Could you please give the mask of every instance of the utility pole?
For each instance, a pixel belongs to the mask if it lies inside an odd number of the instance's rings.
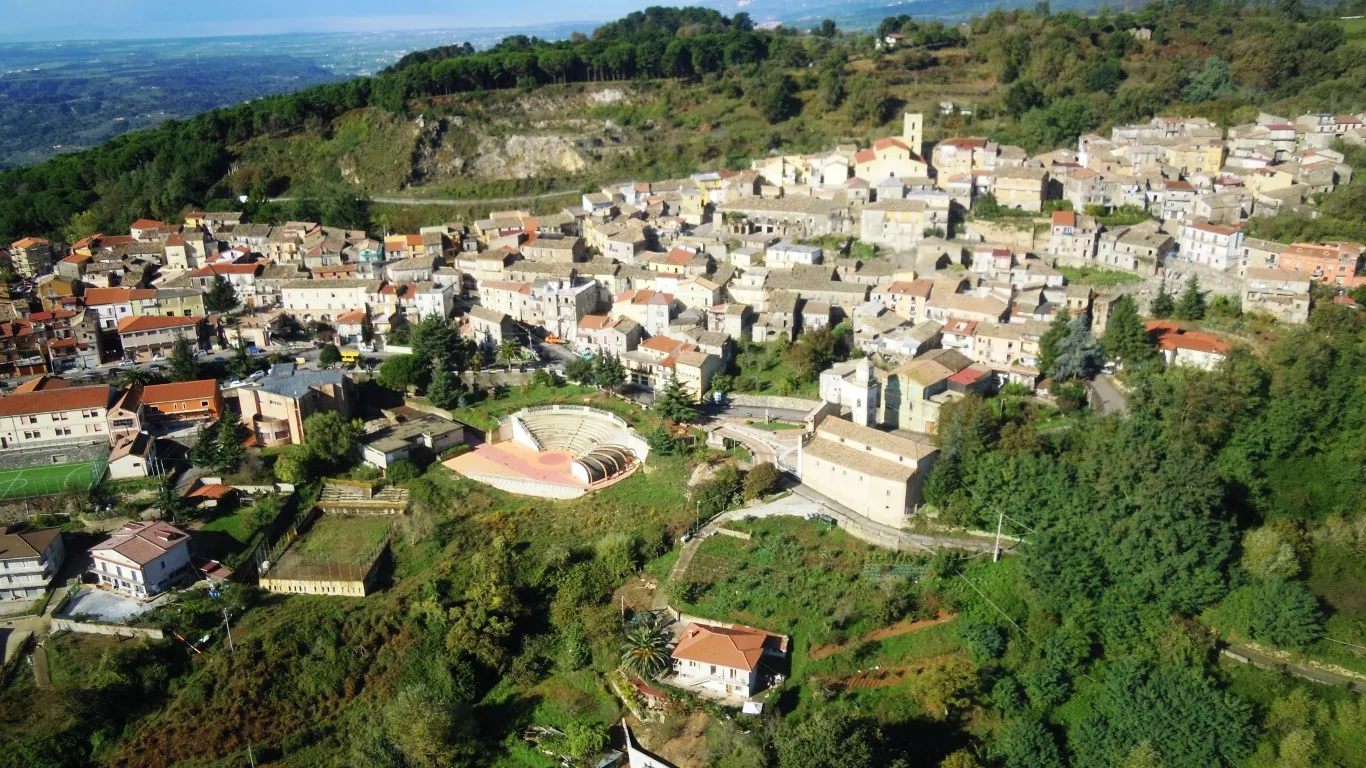
[[[231,633],[229,618],[229,610],[226,606],[223,610],[224,618],[224,626],[227,638],[227,642],[229,647],[230,652],[234,652],[235,650]]]
[[[1001,536],[1004,517],[1004,512],[998,512],[998,524],[996,532],[995,543],[993,551],[993,562],[998,562],[1001,554]]]

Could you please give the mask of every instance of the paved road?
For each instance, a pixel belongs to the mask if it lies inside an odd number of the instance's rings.
[[[1366,683],[1304,665],[1292,664],[1243,646],[1234,645],[1220,651],[1224,656],[1265,669],[1284,672],[1311,681],[1341,687],[1345,687],[1360,693],[1366,693]]]
[[[518,196],[497,198],[473,198],[447,199],[412,197],[397,197],[389,196],[367,198],[374,203],[417,206],[422,205],[460,205],[483,204],[499,204],[540,200],[549,198],[580,194],[580,190],[576,189],[566,190]],[[281,197],[269,198],[269,202],[277,203],[282,202],[290,202],[300,199],[309,199],[311,198]]]
[[[1093,382],[1093,390],[1099,405],[1099,411],[1103,413],[1124,413],[1127,409],[1127,399],[1120,391],[1116,383],[1111,376],[1103,374],[1096,377]]]

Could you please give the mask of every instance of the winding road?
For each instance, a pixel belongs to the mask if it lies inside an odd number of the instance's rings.
[[[444,205],[448,206],[482,204],[500,204],[540,200],[549,198],[581,194],[577,189],[498,198],[471,198],[449,199],[409,197],[396,197],[388,196],[367,198],[373,203],[413,206],[422,205]],[[301,199],[312,199],[305,197],[284,196],[268,198],[268,202],[275,203],[291,202]]]

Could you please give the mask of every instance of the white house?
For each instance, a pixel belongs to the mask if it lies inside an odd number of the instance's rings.
[[[101,584],[134,597],[150,597],[166,591],[175,580],[182,578],[191,567],[188,534],[165,521],[130,522],[97,546],[90,548],[91,572],[97,575]]]
[[[875,376],[869,358],[836,364],[819,375],[819,388],[821,400],[850,411],[853,422],[863,426],[874,426],[880,393],[880,382]]]
[[[1201,220],[1183,221],[1179,236],[1179,247],[1182,258],[1220,270],[1227,270],[1237,267],[1241,261],[1242,232],[1234,227],[1216,224]]]
[[[766,265],[772,268],[778,268],[791,267],[797,265],[808,265],[821,264],[823,257],[823,249],[817,246],[803,245],[790,242],[781,242],[768,247],[765,259]]]
[[[694,622],[685,627],[672,654],[677,686],[685,688],[700,688],[716,693],[747,698],[760,688],[760,664],[766,656],[776,658],[787,655],[788,645],[787,637],[741,626],[724,626]]]

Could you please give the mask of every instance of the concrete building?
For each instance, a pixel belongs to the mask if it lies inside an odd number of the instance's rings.
[[[284,309],[304,321],[317,320],[328,322],[334,317],[349,311],[366,307],[367,296],[378,293],[382,284],[379,280],[337,279],[333,280],[297,280],[284,284],[281,289],[281,302]]]
[[[799,452],[799,473],[803,484],[876,522],[899,528],[906,522],[907,517],[922,501],[921,486],[937,455],[937,450],[930,443],[907,439],[830,416],[822,421],[811,438],[804,442]]]
[[[301,443],[304,437],[304,422],[311,415],[325,411],[336,411],[344,418],[350,418],[356,401],[351,380],[341,371],[298,371],[290,362],[272,366],[270,374],[249,387],[237,389],[242,421],[255,433],[259,446],[270,447]]]
[[[29,599],[41,597],[59,572],[65,557],[64,545],[60,528],[26,530],[23,526],[11,525],[4,527],[0,533],[0,601]]]
[[[133,597],[148,598],[166,591],[179,580],[193,578],[190,551],[190,537],[182,530],[164,521],[130,522],[90,550],[91,564],[90,572],[97,576],[102,585]]]
[[[1033,212],[1041,212],[1047,196],[1050,175],[1046,169],[1018,167],[1019,168],[997,168],[991,178],[991,189],[998,205]]]
[[[1311,304],[1310,290],[1312,278],[1304,273],[1290,270],[1261,267],[1249,267],[1245,274],[1241,305],[1244,312],[1257,312],[1269,314],[1284,322],[1295,323],[1307,322]]]
[[[464,441],[464,427],[458,423],[435,416],[424,416],[382,427],[366,436],[361,441],[362,460],[379,469],[385,470],[396,462],[410,459],[419,454],[425,454],[427,459],[432,459]]]
[[[125,359],[147,361],[170,355],[176,342],[180,339],[185,339],[193,349],[199,349],[201,335],[204,330],[204,317],[141,316],[128,318],[119,321],[118,332]]]
[[[0,449],[23,449],[110,442],[108,410],[114,389],[106,385],[84,387],[70,387],[13,394],[0,399]]]
[[[847,410],[852,421],[861,426],[874,426],[880,395],[880,383],[874,374],[871,362],[868,357],[836,364],[820,374],[819,381],[820,396],[823,401],[838,406],[842,415]]]
[[[12,243],[10,253],[14,270],[19,276],[32,278],[51,267],[53,257],[51,243],[46,239],[35,237],[26,237]]]
[[[1232,346],[1218,336],[1208,333],[1183,329],[1175,323],[1164,321],[1151,321],[1146,325],[1148,334],[1155,342],[1164,361],[1169,365],[1188,365],[1210,371],[1226,358]]]

